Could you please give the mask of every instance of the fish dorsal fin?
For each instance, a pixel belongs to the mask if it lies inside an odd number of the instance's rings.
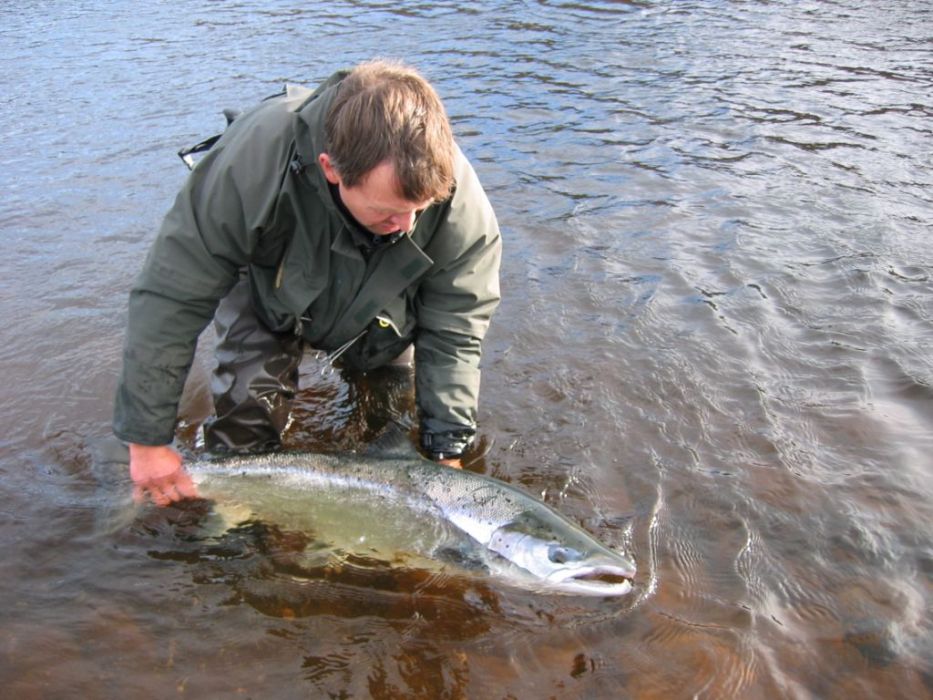
[[[370,443],[363,453],[369,456],[379,457],[410,458],[420,456],[414,446],[410,434],[398,424],[392,424],[377,439]]]

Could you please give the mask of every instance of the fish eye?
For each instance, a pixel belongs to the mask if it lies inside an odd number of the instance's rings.
[[[571,548],[554,544],[548,546],[548,557],[551,562],[561,564],[571,561],[577,560],[581,558],[581,553]]]

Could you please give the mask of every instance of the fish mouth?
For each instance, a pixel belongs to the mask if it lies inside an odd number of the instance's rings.
[[[632,590],[632,578],[634,574],[632,570],[610,565],[598,565],[561,570],[553,573],[546,578],[559,589],[572,593],[605,596],[619,596],[629,594]]]

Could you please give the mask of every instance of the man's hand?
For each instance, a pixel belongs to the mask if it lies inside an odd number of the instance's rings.
[[[460,457],[452,459],[446,459],[438,460],[438,463],[446,466],[458,469],[463,469]]]
[[[198,494],[194,484],[182,465],[182,458],[175,450],[168,446],[149,446],[130,443],[129,447],[130,453],[130,474],[134,484],[133,499],[138,503],[144,501],[147,494],[156,505],[163,506],[188,498],[196,498]]]

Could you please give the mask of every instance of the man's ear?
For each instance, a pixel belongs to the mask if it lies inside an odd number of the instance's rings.
[[[340,177],[333,165],[330,156],[326,153],[321,153],[318,158],[323,173],[328,182],[334,185],[340,185]]]

